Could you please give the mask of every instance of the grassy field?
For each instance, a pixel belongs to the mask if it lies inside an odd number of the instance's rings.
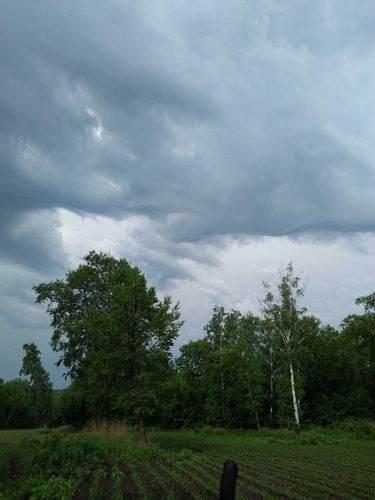
[[[59,434],[64,435],[65,431],[64,428],[54,429],[53,430],[40,428],[41,429],[22,429],[0,430],[0,445],[15,444],[21,443],[24,439],[34,439],[43,440],[52,434]]]
[[[199,431],[151,432],[149,445],[142,447],[134,443],[130,434],[119,432],[110,438],[90,433],[70,434],[62,430],[50,436],[43,431],[0,431],[0,448],[11,453],[11,449],[28,450],[32,461],[20,465],[3,479],[0,498],[67,499],[120,499],[124,498],[145,499],[217,499],[223,461],[230,459],[237,461],[239,468],[236,498],[375,498],[375,442],[372,437],[367,439],[355,439],[349,435],[318,430],[296,433],[289,431],[264,431],[260,433],[245,431],[228,431],[208,429]],[[29,434],[38,440],[28,444],[18,442]]]

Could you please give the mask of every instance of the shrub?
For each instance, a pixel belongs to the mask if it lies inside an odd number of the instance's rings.
[[[47,479],[41,480],[40,484],[32,488],[30,498],[30,500],[70,500],[74,491],[76,483],[70,479],[66,479],[59,477],[53,476]]]
[[[349,418],[340,422],[336,422],[330,425],[329,429],[333,431],[338,432],[349,434],[358,439],[375,439],[375,423],[364,419]]]

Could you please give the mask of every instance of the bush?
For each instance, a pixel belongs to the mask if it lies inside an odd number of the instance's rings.
[[[197,431],[207,435],[214,435],[219,436],[223,435],[227,432],[226,429],[225,429],[221,427],[214,427],[206,425]]]
[[[335,432],[339,432],[349,434],[358,439],[375,439],[375,423],[367,420],[354,418],[349,418],[341,422],[337,422],[333,423],[329,426],[329,429]]]
[[[10,479],[11,477],[11,469],[12,471],[11,462],[11,450],[9,447],[5,447],[0,450],[0,481],[6,481]]]
[[[31,491],[30,500],[70,500],[74,492],[75,486],[75,481],[61,477],[53,476],[47,479],[41,480],[41,484],[33,487]]]

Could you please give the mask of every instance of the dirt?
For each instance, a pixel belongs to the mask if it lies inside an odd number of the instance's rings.
[[[88,493],[90,489],[91,483],[92,480],[91,475],[87,475],[82,481],[79,486],[78,489],[74,495],[74,500],[86,500],[88,497]]]
[[[99,484],[99,488],[98,489],[99,493],[98,497],[102,500],[110,500],[113,498],[114,494],[114,483],[113,478],[110,472],[107,472],[101,479]]]
[[[126,463],[122,463],[120,467],[121,472],[124,474],[124,499],[129,500],[139,500],[139,494],[135,483],[131,476],[131,472],[128,465]]]
[[[145,489],[152,500],[161,500],[165,499],[166,495],[162,487],[152,475],[146,466],[140,464],[136,466],[137,472],[141,480],[145,486]],[[152,467],[152,465],[149,466]]]
[[[194,482],[194,480],[190,478],[188,469],[184,475],[182,475],[181,471],[177,471],[174,467],[168,464],[166,464],[167,468],[181,476],[181,479],[188,485],[190,490],[195,494],[199,496],[200,496],[206,500],[211,500],[209,499],[217,500],[217,495],[214,495],[209,491],[203,488],[198,484]]]
[[[162,479],[165,483],[168,490],[172,492],[175,499],[182,500],[192,500],[194,497],[183,490],[179,484],[166,472],[159,467],[157,463],[152,464],[154,469]]]

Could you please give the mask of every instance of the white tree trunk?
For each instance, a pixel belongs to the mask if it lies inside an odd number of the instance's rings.
[[[291,388],[293,403],[295,422],[298,427],[300,424],[299,417],[299,413],[296,395],[295,387],[294,372],[293,368],[292,363],[293,362],[289,361],[290,375]]]
[[[273,418],[273,402],[274,396],[273,377],[273,350],[271,346],[270,351],[270,425],[272,428]]]

